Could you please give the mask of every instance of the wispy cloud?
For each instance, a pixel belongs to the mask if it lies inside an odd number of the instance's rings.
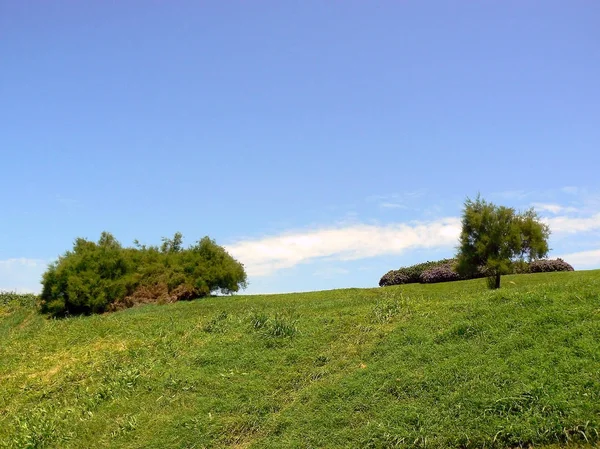
[[[24,267],[28,268],[32,268],[42,266],[46,267],[46,263],[44,260],[40,259],[16,258],[12,258],[10,259],[0,260],[0,270],[14,269]]]
[[[0,260],[0,291],[4,291],[31,292],[36,293],[40,291],[40,281],[42,274],[46,269],[47,265],[46,261],[39,259],[17,258]]]
[[[258,238],[239,241],[226,246],[230,253],[245,264],[249,276],[268,276],[280,270],[320,259],[348,261],[388,255],[395,255],[422,248],[451,248],[457,245],[461,227],[460,217],[447,217],[426,222],[397,223],[389,225],[379,225],[352,222],[314,229],[293,231]],[[559,240],[569,239],[578,234],[583,234],[600,230],[600,212],[590,215],[588,210],[582,210],[555,202],[535,202],[536,209],[547,213],[551,216],[542,218],[550,226],[553,236],[558,236]]]
[[[573,207],[562,206],[558,204],[544,203],[532,203],[532,205],[537,211],[542,212],[549,212],[553,214],[566,213],[577,212],[577,208]]]
[[[379,204],[380,207],[386,209],[406,209],[407,207],[406,205],[398,203],[390,202],[383,202]]]
[[[582,217],[560,216],[545,219],[553,233],[568,233],[572,234],[574,233],[594,231],[600,229],[600,213],[597,213],[589,217]]]
[[[595,268],[600,267],[600,248],[595,250],[584,251],[571,253],[557,256],[565,260],[576,268]]]
[[[322,258],[333,260],[354,260],[384,255],[399,254],[410,249],[452,247],[456,245],[461,228],[460,219],[453,217],[425,223],[401,223],[383,226],[359,224],[345,227],[337,227],[293,232],[240,242],[225,246],[231,255],[244,263],[249,276],[268,276],[279,270]]]
[[[376,202],[381,209],[407,209],[409,204],[428,194],[426,189],[417,189],[419,190],[405,192],[382,195],[374,195],[367,197],[367,202]]]

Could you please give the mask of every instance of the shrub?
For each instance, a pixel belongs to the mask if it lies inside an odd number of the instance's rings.
[[[246,286],[246,275],[243,266],[212,240],[206,237],[187,249],[182,249],[182,235],[177,232],[172,240],[164,238],[161,247],[139,245],[136,240],[136,248],[124,248],[111,234],[104,232],[97,243],[80,238],[76,239],[72,251],[68,251],[55,262],[49,266],[42,279],[41,312],[56,315],[66,315],[98,313],[129,307],[139,303],[156,302],[171,302],[202,297],[218,291],[228,295]]]
[[[441,265],[452,264],[456,261],[453,259],[443,259],[439,261],[430,261],[423,263],[401,268],[397,270],[391,270],[382,277],[379,283],[380,286],[387,286],[421,282],[421,276],[424,271]]]
[[[420,279],[421,283],[434,283],[454,281],[461,279],[458,273],[454,269],[453,264],[448,263],[441,265],[435,266],[426,270],[421,274]]]
[[[397,285],[409,283],[409,277],[400,270],[391,270],[382,277],[379,282],[379,286],[383,287],[386,286]]]
[[[562,259],[558,258],[553,260],[545,259],[541,259],[530,262],[529,268],[531,273],[547,272],[562,271],[574,271],[573,267]]]
[[[490,271],[484,266],[479,267],[468,275],[461,276],[456,270],[457,259],[445,259],[435,262],[427,262],[390,271],[383,276],[379,282],[380,287],[413,283],[432,283],[453,281],[487,277],[488,285],[491,288],[496,288],[496,280],[495,276],[490,276]],[[542,259],[536,260],[529,263],[525,261],[521,260],[513,262],[510,271],[506,274],[519,274],[558,271],[574,271],[573,267],[562,259],[559,258],[554,260]]]

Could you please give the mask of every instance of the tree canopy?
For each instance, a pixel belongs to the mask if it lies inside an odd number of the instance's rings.
[[[465,202],[462,218],[462,231],[460,237],[460,243],[457,257],[458,261],[457,270],[462,275],[471,275],[479,270],[483,271],[491,280],[489,284],[491,288],[499,288],[501,275],[511,273],[514,262],[526,260],[530,262],[546,256],[549,250],[547,241],[550,234],[549,226],[542,223],[533,208],[521,213],[510,207],[500,206],[485,201],[478,195],[474,201],[468,198]]]

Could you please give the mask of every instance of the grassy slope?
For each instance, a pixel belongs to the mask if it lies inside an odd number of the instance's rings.
[[[598,442],[600,429],[600,271],[504,276],[502,290],[487,292],[484,280],[432,285],[414,285],[376,289],[354,289],[284,295],[214,298],[164,306],[146,306],[108,315],[49,321],[24,306],[6,305],[0,307],[0,447],[97,447],[154,448],[251,447],[270,448],[319,447],[507,447],[523,443]]]

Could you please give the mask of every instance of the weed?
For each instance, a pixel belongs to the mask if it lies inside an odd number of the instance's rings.
[[[135,415],[125,415],[117,421],[118,426],[117,429],[111,432],[111,436],[114,438],[126,433],[136,430],[138,423],[137,419]]]
[[[58,427],[56,421],[56,415],[50,410],[40,407],[35,408],[20,416],[16,417],[13,426],[14,434],[10,441],[7,441],[9,447],[35,449],[48,447],[59,441],[67,442],[72,435],[62,433]]]
[[[401,312],[402,308],[402,301],[393,296],[391,297],[386,297],[382,300],[378,301],[373,308],[371,312],[371,321],[375,323],[385,323],[389,322],[397,315]]]
[[[252,311],[250,318],[250,327],[252,331],[258,332],[265,337],[276,338],[294,338],[298,333],[297,320],[291,312],[284,313],[277,311],[272,318],[267,313]]]
[[[222,311],[209,320],[202,328],[204,332],[211,333],[221,333],[225,332],[226,326],[226,321],[228,317],[228,313],[226,311]]]
[[[267,314],[263,312],[252,311],[250,319],[250,325],[253,330],[259,330],[265,328],[269,322],[269,318]]]
[[[330,358],[324,355],[318,355],[320,356],[316,357],[313,363],[315,366],[320,367],[321,367],[327,364],[330,360]]]
[[[271,337],[278,338],[291,338],[295,337],[298,333],[297,323],[297,319],[293,319],[290,317],[288,317],[279,312],[277,312],[274,317],[269,326],[265,329],[266,335]]]

